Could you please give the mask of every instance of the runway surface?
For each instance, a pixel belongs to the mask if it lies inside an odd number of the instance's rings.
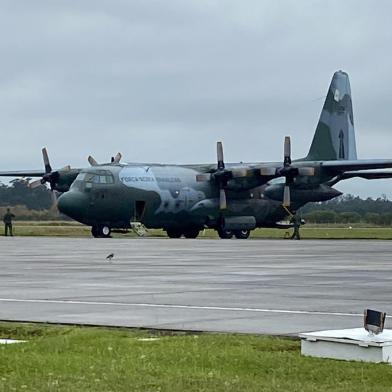
[[[0,240],[0,319],[68,323],[171,329],[277,334],[295,334],[299,332],[361,326],[364,307],[370,307],[392,313],[392,241],[314,241],[246,240],[124,239],[85,239],[30,237],[1,238]],[[106,256],[113,251],[114,257],[112,263],[106,262]],[[385,325],[391,327],[391,319]]]

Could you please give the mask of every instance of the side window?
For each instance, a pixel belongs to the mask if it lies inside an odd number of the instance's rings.
[[[99,177],[94,174],[90,173],[86,173],[85,180],[87,182],[92,182],[96,183],[99,182]]]
[[[114,183],[114,179],[113,179],[112,175],[100,175],[99,178],[99,183],[102,184],[112,184]]]
[[[101,174],[87,173],[83,173],[83,179],[86,183],[103,184],[113,184],[114,182],[114,178],[112,174]]]

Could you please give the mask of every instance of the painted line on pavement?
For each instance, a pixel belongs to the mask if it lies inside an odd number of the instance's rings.
[[[229,307],[209,306],[187,305],[162,304],[144,303],[105,302],[91,301],[67,300],[34,299],[33,299],[0,298],[0,302],[26,303],[65,304],[81,305],[108,306],[137,307],[163,308],[178,309],[210,310],[221,311],[230,311],[253,312],[267,313],[286,314],[320,315],[333,316],[340,316],[363,317],[363,313],[326,312],[320,311],[291,310],[279,309],[248,308],[244,307]]]

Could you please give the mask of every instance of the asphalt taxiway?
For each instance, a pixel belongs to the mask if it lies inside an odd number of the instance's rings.
[[[1,237],[0,245],[0,320],[10,320],[103,325],[185,330],[278,334],[294,334],[307,331],[361,327],[363,310],[368,307],[392,313],[392,241],[320,241],[169,239],[116,239],[21,237],[7,238]],[[109,263],[105,256],[114,252],[114,259]]]

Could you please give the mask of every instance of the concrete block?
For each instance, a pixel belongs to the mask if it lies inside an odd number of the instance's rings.
[[[392,363],[392,330],[384,330],[380,335],[370,335],[364,328],[356,328],[352,329],[320,331],[299,334],[301,341],[301,355],[344,360],[362,361],[378,363],[383,362]]]

